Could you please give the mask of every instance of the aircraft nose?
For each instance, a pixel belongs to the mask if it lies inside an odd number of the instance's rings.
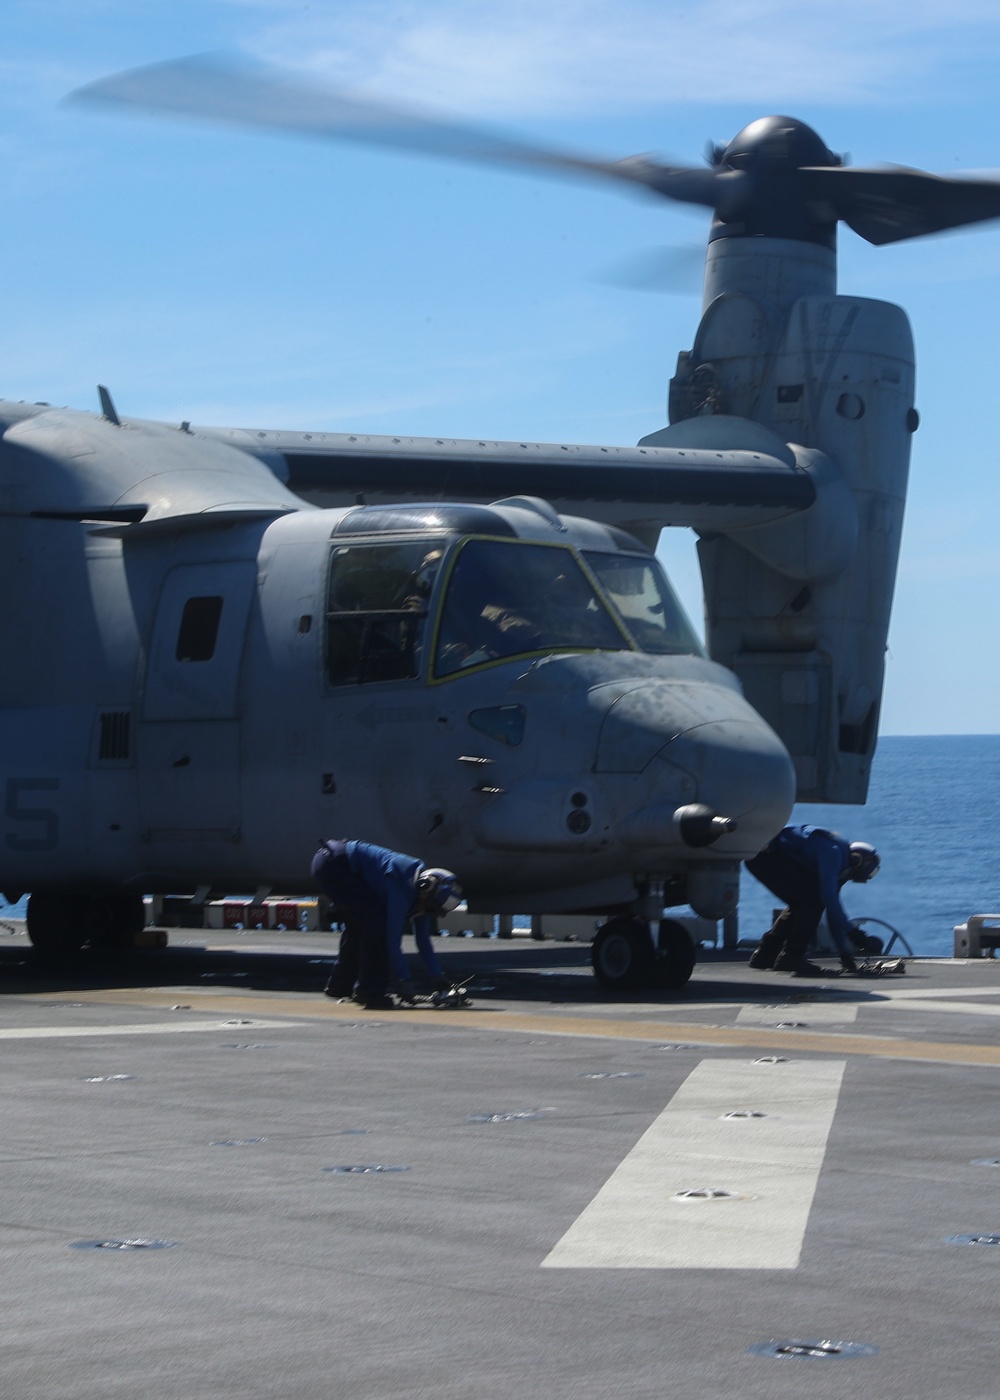
[[[751,710],[751,719],[714,721],[696,726],[673,739],[657,753],[656,763],[682,770],[694,778],[699,801],[737,823],[736,830],[712,845],[720,853],[755,854],[786,824],[794,803],[796,783],[793,764],[783,744],[765,722]]]
[[[786,822],[794,802],[795,778],[792,762],[780,739],[737,691],[718,683],[651,680],[625,693],[608,709],[599,736],[596,771],[645,774],[655,795],[649,805],[627,817],[619,832],[629,845],[659,847],[678,841],[673,812],[683,803],[701,803],[738,824],[736,830],[712,843],[712,851],[738,858],[755,854]]]
[[[762,722],[739,693],[716,682],[697,682],[668,679],[647,679],[633,686],[617,697],[607,710],[600,728],[595,767],[597,772],[632,773],[643,771],[664,746],[690,731],[711,724],[731,722]]]

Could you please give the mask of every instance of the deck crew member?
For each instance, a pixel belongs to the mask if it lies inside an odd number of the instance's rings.
[[[874,847],[865,842],[849,842],[838,833],[816,826],[785,827],[764,850],[745,864],[754,877],[786,904],[749,958],[749,966],[759,970],[788,971],[798,976],[825,976],[824,970],[807,960],[806,953],[824,911],[845,972],[857,970],[849,948],[865,951],[866,939],[849,919],[841,902],[840,891],[845,882],[867,883],[880,869],[880,857]]]
[[[452,871],[427,867],[411,856],[358,840],[330,840],[321,845],[311,865],[312,876],[331,900],[333,918],[344,925],[338,958],[325,991],[331,997],[352,996],[368,1009],[390,1009],[393,1004],[387,994],[389,982],[402,981],[407,969],[401,951],[402,938],[411,917],[452,911],[460,903],[463,893]],[[442,976],[428,938],[418,939],[418,949],[432,976]]]

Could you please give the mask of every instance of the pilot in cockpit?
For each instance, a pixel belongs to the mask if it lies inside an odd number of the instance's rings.
[[[443,555],[443,548],[435,547],[428,551],[412,574],[406,586],[400,606],[403,611],[426,612]]]

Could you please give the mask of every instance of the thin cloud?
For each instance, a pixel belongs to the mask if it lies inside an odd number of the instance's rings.
[[[23,56],[14,59],[0,57],[0,112],[22,115],[40,110],[50,111],[73,86],[79,84],[88,70],[85,66],[49,57],[34,59]]]
[[[779,105],[913,100],[913,83],[935,72],[937,96],[946,90],[949,64],[1000,49],[1000,27],[994,6],[981,0],[913,0],[822,0],[804,7],[799,0],[708,0],[694,7],[630,0],[611,6],[604,0],[565,0],[540,7],[532,0],[441,0],[437,3],[370,3],[316,16],[278,4],[267,8],[250,0],[265,25],[247,47],[259,58],[290,65],[367,93],[486,115],[561,113],[719,100]]]

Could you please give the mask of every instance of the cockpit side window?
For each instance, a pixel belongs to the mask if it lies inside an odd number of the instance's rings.
[[[587,552],[584,556],[642,651],[662,655],[705,655],[704,650],[659,564],[653,559],[630,555]]]
[[[443,540],[413,539],[379,543],[336,544],[333,551],[329,581],[327,619],[327,674],[331,686],[412,679],[419,675],[428,607],[444,549]]]
[[[224,600],[221,595],[189,597],[184,606],[179,628],[175,650],[175,660],[183,662],[208,662],[214,657]]]
[[[439,679],[469,668],[521,654],[578,650],[630,650],[630,643],[571,550],[564,546],[482,539],[466,540],[458,553],[449,578],[435,648],[434,673]]]

